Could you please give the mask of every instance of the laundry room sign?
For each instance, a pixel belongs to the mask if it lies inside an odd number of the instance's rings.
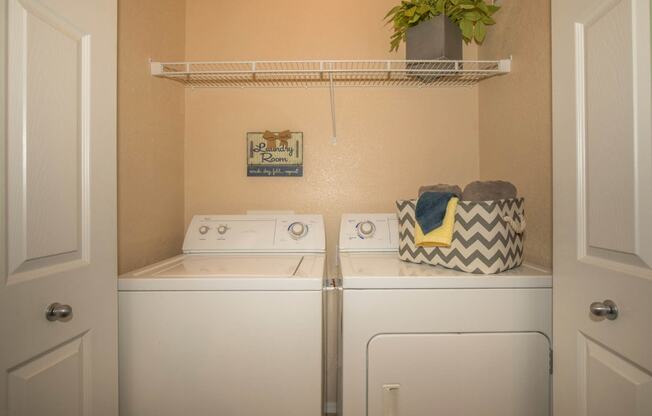
[[[261,132],[251,132],[247,133],[247,176],[260,177],[265,177],[278,176],[282,177],[295,176],[303,176],[303,132],[292,132],[285,130],[286,131],[276,132],[267,131]]]

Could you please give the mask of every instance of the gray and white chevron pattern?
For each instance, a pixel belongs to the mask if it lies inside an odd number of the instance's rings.
[[[522,265],[524,234],[515,232],[503,218],[510,217],[519,222],[524,219],[524,198],[478,202],[460,201],[457,207],[451,247],[417,247],[415,243],[415,214],[416,200],[396,200],[399,222],[399,256],[401,260],[417,263],[425,263],[477,274],[494,274]]]

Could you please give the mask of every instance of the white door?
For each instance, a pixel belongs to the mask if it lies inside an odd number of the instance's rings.
[[[552,0],[554,196],[554,375],[554,411],[556,416],[597,415],[652,416],[652,181],[650,0]],[[604,314],[614,310],[605,300],[613,301],[619,314]]]
[[[117,416],[117,329],[115,151],[116,139],[116,0],[3,0],[0,4],[1,123],[0,181],[2,185],[0,261],[0,416],[86,415]],[[65,320],[66,308],[60,308],[53,321],[46,319],[46,307],[56,302],[72,307],[72,319]]]

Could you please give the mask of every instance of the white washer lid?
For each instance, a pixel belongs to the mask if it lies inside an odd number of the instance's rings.
[[[229,290],[233,291],[244,290],[321,290],[323,286],[324,266],[324,255],[263,255],[224,255],[187,254],[177,256],[121,276],[118,281],[118,291],[206,291]]]
[[[436,266],[410,263],[399,260],[397,251],[392,253],[340,253],[340,261],[342,273],[342,285],[344,289],[420,289],[443,288],[447,289],[464,288],[552,288],[552,277],[550,272],[536,267],[525,265],[496,275],[483,275],[460,272]]]

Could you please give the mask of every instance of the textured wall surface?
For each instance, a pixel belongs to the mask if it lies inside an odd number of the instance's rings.
[[[118,91],[118,253],[120,274],[179,253],[184,233],[184,175],[183,164],[184,108],[185,102],[183,88],[175,83],[151,77],[148,62],[150,58],[162,60],[179,59],[184,56],[185,14],[185,2],[176,0],[119,0]]]
[[[552,266],[552,214],[551,93],[550,18],[550,0],[502,0],[502,10],[496,14],[497,25],[493,27],[479,53],[481,59],[491,59],[513,55],[512,73],[507,76],[494,78],[480,83],[480,110],[479,114],[480,150],[480,176],[484,179],[503,179],[513,181],[526,199],[527,231],[525,247],[526,261],[548,267]]]
[[[185,152],[186,224],[195,213],[243,213],[249,209],[290,209],[302,213],[323,213],[326,221],[330,269],[333,274],[340,215],[346,212],[394,212],[394,199],[416,196],[419,185],[441,182],[465,183],[478,177],[478,92],[476,87],[465,89],[337,89],[336,96],[338,143],[331,144],[331,119],[328,91],[323,89],[196,89],[186,91],[186,147]],[[186,55],[188,60],[305,59],[403,59],[405,52],[388,53],[389,28],[384,26],[382,19],[395,0],[332,1],[328,3],[312,0],[302,2],[300,7],[293,1],[216,2],[208,0],[188,0],[186,16]],[[245,132],[266,130],[301,130],[304,134],[304,178],[247,178]]]

